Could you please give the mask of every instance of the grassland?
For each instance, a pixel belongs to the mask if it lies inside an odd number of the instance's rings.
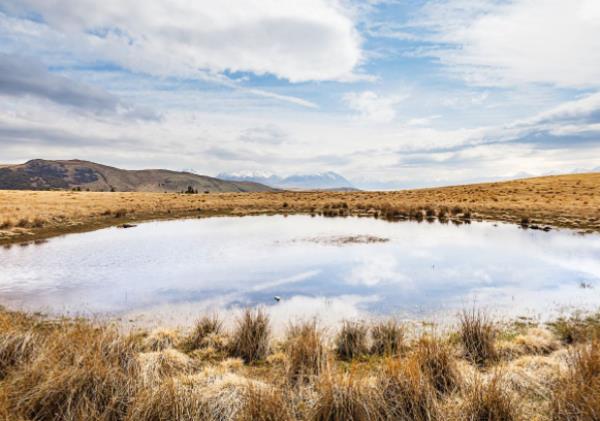
[[[593,232],[600,232],[600,173],[591,173],[526,179],[506,182],[389,192],[284,192],[191,194],[51,191],[0,191],[0,243],[20,242],[45,238],[66,233],[90,230],[120,224],[146,220],[212,216],[216,215],[307,214],[331,216],[367,216],[398,220],[406,219],[451,221],[461,223],[476,219],[503,221],[527,225],[531,228],[564,227]]]
[[[336,333],[327,334],[313,321],[292,323],[285,337],[274,340],[270,335],[270,321],[263,311],[248,309],[227,332],[218,317],[205,317],[186,330],[122,332],[110,324],[71,319],[51,320],[44,317],[0,310],[0,419],[11,421],[36,420],[99,420],[248,421],[252,420],[361,421],[427,421],[597,420],[600,413],[600,324],[598,315],[560,320],[546,326],[527,322],[497,324],[475,311],[464,312],[456,328],[440,332],[436,327],[402,324],[390,319],[369,325],[359,321],[345,322]]]

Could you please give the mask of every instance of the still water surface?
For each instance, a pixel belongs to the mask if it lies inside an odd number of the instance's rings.
[[[452,224],[404,222],[395,223],[365,218],[327,218],[303,216],[257,216],[240,218],[229,217],[144,223],[130,229],[113,228],[55,238],[43,244],[0,248],[0,305],[42,312],[89,316],[110,315],[132,320],[165,323],[185,323],[203,313],[263,303],[278,320],[315,315],[327,321],[384,314],[406,317],[419,317],[455,312],[461,308],[475,305],[508,315],[551,316],[565,308],[593,308],[600,305],[600,235],[579,235],[567,230],[546,232],[519,229],[513,225],[484,223],[456,226]]]

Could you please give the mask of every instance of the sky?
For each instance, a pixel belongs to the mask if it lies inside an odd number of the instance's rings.
[[[203,174],[253,171],[283,175],[336,171],[363,189],[389,189],[454,184],[600,169],[600,1],[596,0],[195,0],[103,0],[0,0],[0,164],[20,163],[32,159],[85,159],[129,169],[155,168],[192,169]]]

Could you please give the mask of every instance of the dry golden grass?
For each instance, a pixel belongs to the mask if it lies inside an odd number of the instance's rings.
[[[472,362],[479,365],[484,365],[498,356],[495,347],[495,328],[493,324],[483,312],[473,309],[468,311],[463,311],[460,316],[460,336],[464,351],[466,357]]]
[[[552,397],[552,420],[579,421],[600,419],[600,342],[592,340],[592,342],[573,350],[568,362],[568,370],[558,382]]]
[[[318,327],[315,320],[292,325],[288,329],[285,347],[287,354],[287,377],[291,384],[301,384],[308,383],[316,377],[318,377],[325,368],[326,360],[326,355],[322,332]]]
[[[519,415],[519,409],[515,403],[513,396],[508,389],[503,383],[503,379],[498,373],[494,373],[490,379],[485,382],[479,375],[466,393],[464,402],[461,408],[462,418],[466,421],[494,420],[503,421],[514,421],[521,419]]]
[[[232,355],[240,358],[247,363],[257,362],[266,358],[269,351],[270,328],[268,315],[261,309],[246,309],[242,315],[237,321],[237,325],[233,333],[230,347]]]
[[[49,237],[63,233],[90,230],[134,221],[218,215],[245,215],[283,213],[292,214],[298,213],[331,216],[359,215],[394,219],[437,219],[462,223],[478,218],[519,223],[526,222],[530,228],[539,228],[548,225],[586,230],[600,231],[600,173],[593,173],[535,178],[506,182],[390,192],[357,192],[345,193],[323,192],[232,193],[194,194],[46,191],[0,191],[0,242],[4,243]]]
[[[361,322],[355,322],[345,321],[342,326],[336,338],[336,353],[339,359],[348,361],[366,355],[368,350],[367,344],[368,326]]]
[[[446,395],[456,391],[460,388],[462,380],[454,355],[454,351],[450,344],[444,339],[437,337],[423,337],[417,343],[414,349],[413,357],[419,365],[422,371],[429,379],[432,385],[440,395]]]
[[[460,342],[450,340],[459,334],[450,330],[447,336],[404,338],[402,356],[364,356],[348,361],[336,359],[335,349],[328,347],[314,323],[303,323],[292,327],[283,348],[293,369],[274,358],[263,358],[260,363],[229,359],[226,355],[213,359],[186,348],[185,333],[163,331],[159,336],[172,338],[167,348],[148,341],[152,334],[141,331],[125,333],[108,324],[66,319],[53,320],[0,310],[0,419],[11,421],[38,420],[98,420],[115,421],[168,420],[247,421],[252,420],[331,421],[428,421],[597,420],[600,409],[600,347],[595,340],[584,340],[572,346],[562,343],[546,329],[542,335],[536,326],[518,336],[521,356],[509,361],[493,360],[483,367],[464,358]],[[250,311],[233,332],[212,332],[216,324],[210,323],[210,336],[239,337],[243,327],[255,333],[265,322]],[[302,372],[302,381],[289,381],[286,374],[297,380]],[[152,352],[149,348],[164,348]],[[524,339],[529,336],[543,339]]]
[[[384,364],[381,373],[378,377],[378,386],[381,391],[381,396],[385,403],[385,414],[387,419],[409,421],[429,421],[441,419],[440,406],[436,395],[436,391],[427,375],[423,371],[419,361],[415,357],[404,359],[389,359]]]
[[[403,326],[399,324],[396,320],[391,319],[391,320],[376,322],[371,328],[371,336],[372,340],[371,347],[371,353],[375,355],[385,356],[398,355],[402,348],[405,334]]]

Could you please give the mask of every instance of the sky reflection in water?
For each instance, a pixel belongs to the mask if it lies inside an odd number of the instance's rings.
[[[476,304],[509,315],[549,315],[566,307],[594,308],[600,304],[600,235],[581,236],[569,231],[544,232],[519,229],[513,225],[485,223],[457,226],[450,224],[405,222],[395,223],[363,218],[325,218],[302,216],[259,216],[239,218],[229,217],[145,223],[131,229],[108,229],[56,238],[42,245],[18,246],[0,250],[0,303],[12,307],[45,312],[90,315],[108,314],[161,323],[184,323],[205,312],[265,303],[278,319],[317,315],[329,322],[372,314],[391,314],[406,317],[420,317],[447,313]],[[335,236],[368,235],[387,238],[388,242],[342,245],[327,241]],[[275,295],[283,297],[278,304],[272,299]]]

